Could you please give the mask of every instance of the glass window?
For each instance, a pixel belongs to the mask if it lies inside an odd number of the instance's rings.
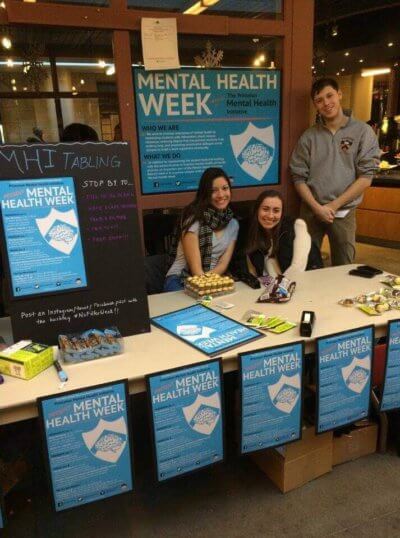
[[[0,123],[4,138],[3,143],[18,143],[39,141],[56,142],[59,140],[55,104],[53,99],[8,99],[0,98]]]
[[[283,15],[283,0],[158,0],[127,0],[129,8],[186,13],[194,15],[199,15],[203,14],[210,15],[220,15],[233,17],[281,19]]]
[[[53,88],[50,65],[48,58],[28,54],[24,57],[4,54],[0,56],[0,92],[20,92],[24,91],[31,92],[51,92]]]
[[[69,58],[61,57],[56,59],[56,63],[59,91],[66,91],[76,93],[105,91],[116,92],[115,75],[115,67],[112,59],[97,58]]]
[[[283,59],[283,39],[278,37],[255,36],[203,36],[183,34],[178,34],[178,47],[181,66],[192,66],[197,65],[196,58],[204,59],[204,54],[207,59],[207,42],[211,43],[211,50],[223,52],[221,67],[249,67],[266,68],[271,67],[279,69],[282,67]],[[140,65],[143,63],[141,40],[138,32],[131,32],[131,51],[133,62]],[[215,53],[211,51],[211,58]]]

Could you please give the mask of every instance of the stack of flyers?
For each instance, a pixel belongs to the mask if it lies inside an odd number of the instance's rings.
[[[268,317],[264,314],[260,312],[253,310],[249,310],[243,315],[242,319],[245,325],[256,328],[256,329],[267,330],[274,333],[279,334],[286,331],[296,327],[296,323],[288,321],[278,316]]]

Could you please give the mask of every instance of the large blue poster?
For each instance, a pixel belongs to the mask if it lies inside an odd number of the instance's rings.
[[[150,72],[134,68],[134,77],[140,158],[142,193],[147,194],[196,190],[202,173],[207,167],[221,167],[231,176],[234,188],[275,184],[279,183],[280,137],[280,94],[281,90],[280,71],[255,69],[206,69],[186,68],[181,70]]]
[[[86,274],[74,184],[72,177],[61,177],[53,179],[5,180],[0,181],[0,193],[2,220],[6,242],[10,273],[12,293],[14,297],[21,297],[49,292],[69,290],[87,286]]]
[[[374,331],[373,326],[369,326],[317,339],[317,419],[316,432],[322,432],[334,429],[366,417],[369,411],[372,362],[374,339]]]
[[[173,335],[183,340],[205,354],[212,356],[233,348],[253,340],[264,336],[257,331],[222,315],[202,305],[193,305],[193,306],[169,313],[151,318],[151,322],[155,325],[169,332]]]
[[[302,382],[303,342],[297,342],[292,344],[267,348],[254,352],[240,354],[241,406],[241,453],[247,453],[284,444],[299,439],[301,434]]]
[[[162,481],[218,462],[224,459],[223,424],[223,406],[221,380],[221,365],[219,360],[213,360],[192,366],[163,372],[148,377],[148,391],[151,403],[151,410],[158,481]]]
[[[386,411],[400,408],[400,320],[394,320],[389,322],[388,328],[387,349],[385,375],[384,387],[381,402],[381,411]]]
[[[59,396],[51,396],[39,400],[39,410],[41,417],[55,509],[59,511],[130,491],[133,487],[130,432],[129,401],[126,381],[120,381],[88,389],[69,392]]]

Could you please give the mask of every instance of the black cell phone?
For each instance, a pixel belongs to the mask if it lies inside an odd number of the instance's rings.
[[[374,267],[366,265],[361,265],[357,267],[357,270],[366,271],[367,271],[375,275],[382,274],[383,272],[383,271]]]
[[[372,278],[375,276],[372,272],[359,269],[353,269],[349,271],[349,274],[355,276],[359,276],[365,278]]]

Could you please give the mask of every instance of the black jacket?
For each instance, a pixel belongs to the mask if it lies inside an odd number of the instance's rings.
[[[282,272],[284,272],[291,266],[293,255],[293,244],[295,237],[294,223],[295,219],[288,217],[284,217],[281,222],[281,226],[277,253],[276,257]],[[246,253],[246,246],[248,231],[248,220],[241,220],[235,251],[230,265],[230,269],[233,275],[243,272],[248,272]],[[321,255],[317,246],[312,242],[307,264],[306,270],[318,269],[323,267]],[[261,250],[257,250],[248,255],[251,262],[255,268],[258,276],[262,276],[264,269],[266,252]]]

